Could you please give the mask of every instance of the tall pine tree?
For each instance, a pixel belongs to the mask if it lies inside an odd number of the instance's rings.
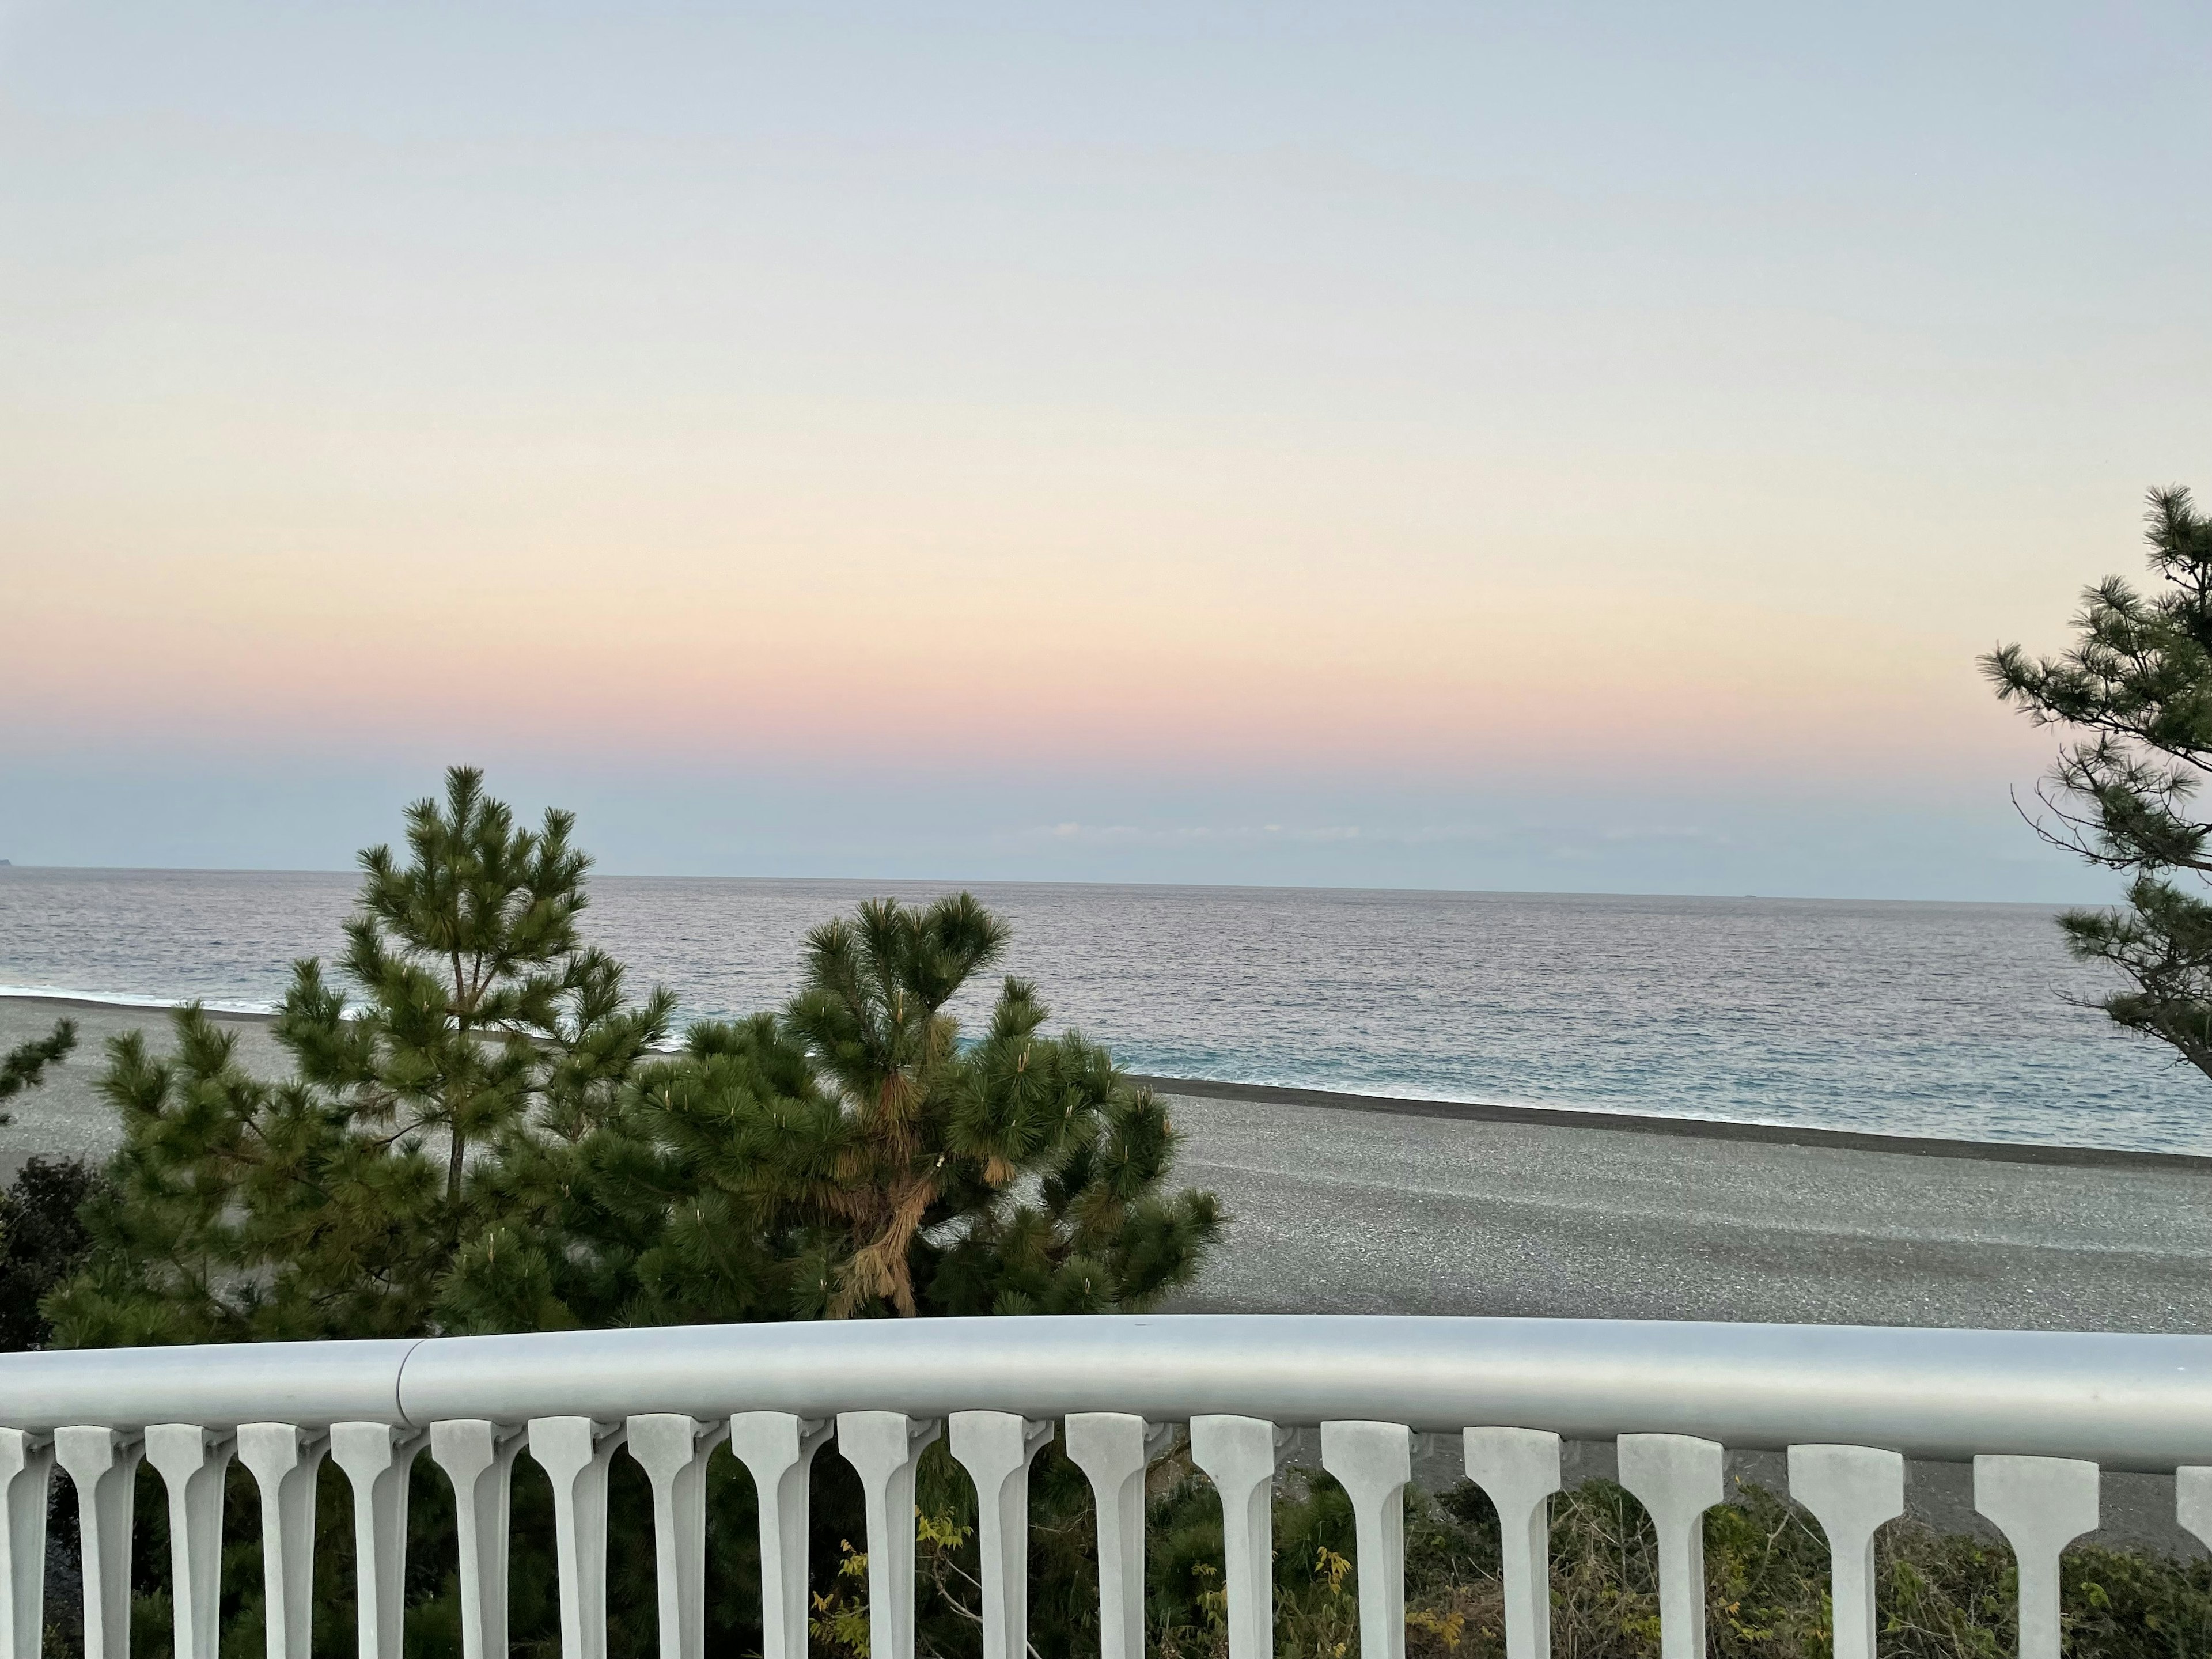
[[[457,1251],[501,1218],[503,1183],[489,1174],[514,1148],[588,1134],[635,1066],[666,1033],[674,1000],[664,989],[632,1006],[623,995],[622,967],[578,939],[589,859],[569,845],[570,815],[549,811],[539,830],[520,829],[471,768],[453,769],[443,803],[424,799],[407,810],[407,863],[380,845],[361,854],[363,884],[340,967],[356,1001],[312,959],[300,962],[273,1031],[297,1072],[278,1084],[250,1076],[235,1061],[235,1037],[192,1007],[174,1016],[175,1053],[155,1059],[137,1032],[116,1039],[101,1088],[124,1120],[112,1192],[88,1215],[98,1243],[87,1273],[57,1293],[52,1313],[64,1340],[81,1345],[426,1334]]]

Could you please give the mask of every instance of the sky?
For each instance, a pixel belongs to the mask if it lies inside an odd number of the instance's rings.
[[[525,810],[563,804],[607,871],[2075,900],[2110,885],[2039,845],[2013,808],[2056,742],[1994,702],[1973,659],[2001,639],[2057,647],[2084,583],[2142,567],[2141,497],[2154,483],[2212,485],[2212,9],[2177,6],[1265,5],[68,4],[0,0],[0,856],[24,864],[342,868],[459,760]]]

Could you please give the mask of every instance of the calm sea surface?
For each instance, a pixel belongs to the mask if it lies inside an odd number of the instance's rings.
[[[2098,987],[2064,956],[2046,906],[982,884],[974,889],[1015,928],[1006,969],[1037,980],[1058,1018],[1109,1042],[1127,1068],[1166,1075],[1966,1137],[2212,1152],[2212,1084],[2069,1001]],[[280,998],[292,957],[334,952],[356,884],[350,874],[0,870],[0,988],[262,1008]],[[872,893],[916,898],[945,890],[916,884],[605,878],[595,883],[587,933],[633,965],[639,983],[667,982],[692,1018],[773,1006],[793,988],[805,929]]]

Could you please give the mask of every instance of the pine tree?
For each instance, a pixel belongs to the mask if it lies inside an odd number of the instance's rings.
[[[2004,645],[1981,660],[1999,696],[2036,723],[2077,732],[2037,793],[2040,811],[2032,820],[2044,840],[2128,878],[2125,908],[2073,909],[2059,920],[2073,955],[2116,969],[2125,983],[2099,1003],[2118,1024],[2167,1042],[2188,1062],[2212,1076],[2212,905],[2204,895],[2212,878],[2212,825],[2191,816],[2197,793],[2212,769],[2212,522],[2196,511],[2189,490],[2177,487],[2150,493],[2147,538],[2158,589],[2146,595],[2116,575],[2086,591],[2074,645],[2057,657],[2032,658],[2017,645]]]
[[[811,1050],[824,1084],[823,1142],[804,1146],[808,1157],[770,1167],[790,1190],[772,1196],[793,1202],[817,1232],[831,1222],[850,1243],[834,1258],[835,1283],[823,1311],[843,1317],[880,1297],[908,1316],[915,1313],[914,1251],[933,1216],[967,1210],[1011,1179],[1026,1147],[1004,1132],[993,1135],[981,1073],[957,1049],[957,1026],[943,1008],[971,975],[1002,955],[1006,930],[965,893],[919,911],[887,900],[863,903],[852,922],[836,919],[809,936],[806,982],[787,1016],[791,1035]],[[1025,1038],[1042,1020],[1024,987],[1008,982],[989,1040],[1012,1024]]]
[[[804,986],[781,1016],[695,1025],[681,1059],[642,1068],[595,1133],[573,1144],[546,1143],[503,1164],[513,1216],[542,1205],[534,1224],[513,1224],[479,1238],[458,1266],[445,1307],[454,1328],[479,1329],[751,1318],[1138,1310],[1191,1278],[1220,1225],[1212,1194],[1164,1189],[1177,1140],[1161,1101],[1124,1079],[1105,1050],[1076,1033],[1042,1035],[1048,1011],[1026,981],[1004,981],[982,1036],[965,1047],[947,1005],[1006,948],[1005,927],[966,893],[920,908],[874,901],[809,935]]]
[[[419,800],[406,813],[410,860],[403,867],[382,845],[363,852],[360,907],[347,924],[342,970],[360,1000],[326,981],[319,961],[301,960],[272,1031],[297,1070],[279,1084],[250,1076],[235,1061],[235,1040],[193,1006],[174,1015],[175,1054],[155,1060],[136,1031],[112,1041],[102,1090],[123,1119],[112,1193],[87,1212],[97,1244],[86,1273],[55,1293],[51,1311],[64,1340],[79,1345],[418,1334],[435,1329],[434,1308],[457,1251],[503,1218],[502,1158],[509,1148],[581,1136],[611,1108],[614,1091],[667,1030],[674,1000],[663,989],[629,1005],[620,965],[577,939],[589,860],[569,846],[570,816],[550,811],[539,832],[520,829],[471,768],[449,772],[445,803]]]
[[[348,924],[344,969],[367,1000],[355,1010],[323,985],[318,963],[300,963],[277,1031],[309,1082],[351,1095],[357,1112],[412,1135],[434,1134],[446,1142],[445,1201],[460,1202],[468,1150],[509,1131],[545,1104],[568,1115],[584,1108],[576,1089],[591,1054],[636,1053],[665,1033],[674,1000],[664,989],[635,1011],[621,1006],[621,967],[579,943],[576,919],[586,906],[587,856],[569,846],[573,815],[549,810],[539,832],[516,828],[507,805],[485,795],[475,768],[449,770],[445,809],[430,799],[416,802],[406,814],[411,862],[401,868],[382,845],[361,854],[364,878],[358,912]]]

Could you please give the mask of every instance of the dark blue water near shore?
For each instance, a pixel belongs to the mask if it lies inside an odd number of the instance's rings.
[[[982,884],[975,889],[1015,927],[1007,969],[1037,980],[1059,1016],[1108,1042],[1138,1072],[1366,1091],[1806,1124],[1905,1133],[2212,1152],[2212,1085],[2075,1004],[2098,984],[2064,957],[2047,906]],[[349,875],[38,870],[0,869],[0,986],[137,1000],[201,999],[231,1006],[266,1006],[280,996],[292,957],[333,951],[356,884]],[[943,889],[916,884],[600,878],[589,932],[649,980],[673,986],[690,1016],[750,1012],[788,994],[805,929],[872,892],[918,897]]]

